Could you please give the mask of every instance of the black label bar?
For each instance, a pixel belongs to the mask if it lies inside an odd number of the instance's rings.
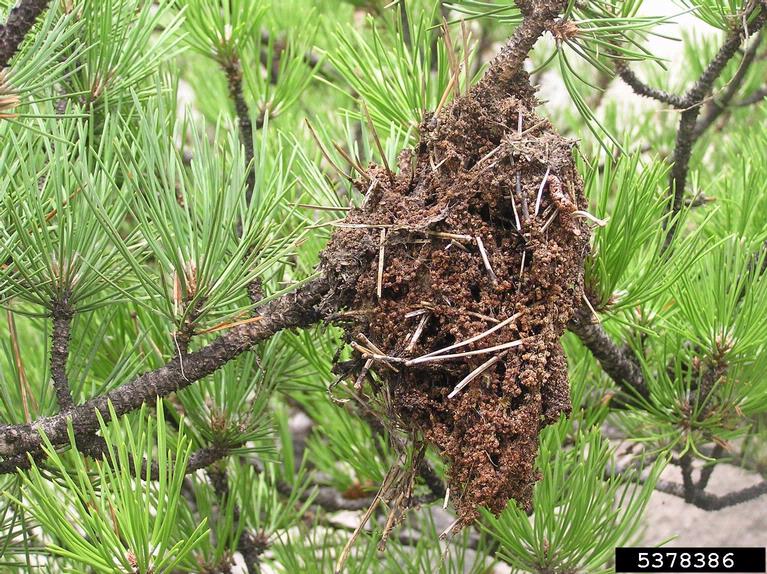
[[[670,548],[649,548],[631,547],[631,548],[615,548],[615,571],[619,573],[640,572],[667,572],[671,573],[704,572],[753,573],[766,573],[765,547],[701,548],[690,547]]]

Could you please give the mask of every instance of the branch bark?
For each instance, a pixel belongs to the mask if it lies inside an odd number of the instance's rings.
[[[562,0],[518,0],[517,4],[524,16],[522,23],[517,27],[509,41],[501,49],[491,63],[486,73],[474,89],[479,91],[489,89],[503,89],[512,82],[521,79],[528,84],[527,75],[524,69],[524,63],[533,47],[540,37],[566,7],[567,2]]]
[[[737,107],[744,107],[752,105],[758,103],[767,98],[767,85],[757,90],[748,96],[747,96],[733,105]]]
[[[767,2],[763,1],[752,9],[759,11],[748,30],[739,26],[731,31],[724,43],[699,78],[687,92],[684,97],[684,111],[682,112],[677,132],[674,153],[672,159],[673,164],[669,177],[669,186],[673,195],[672,214],[678,213],[683,205],[690,160],[694,144],[703,132],[696,133],[697,120],[701,110],[701,105],[728,63],[735,55],[744,39],[761,30],[767,19]],[[665,245],[669,246],[675,235],[678,223],[673,221],[668,230]]]
[[[70,410],[74,405],[67,373],[66,366],[69,355],[69,347],[71,332],[71,323],[73,316],[73,311],[65,300],[60,302],[54,302],[52,314],[53,320],[53,328],[51,340],[51,353],[50,360],[52,380],[60,411]]]
[[[745,52],[738,69],[735,74],[720,95],[712,99],[706,108],[706,113],[698,120],[693,133],[693,139],[696,140],[718,119],[731,103],[734,97],[742,86],[744,81],[751,66],[755,61],[757,52],[761,44],[764,35],[761,31],[755,40]]]
[[[606,332],[601,324],[592,322],[592,311],[585,305],[581,305],[568,325],[569,330],[578,336],[582,342],[599,362],[603,369],[620,388],[632,397],[637,393],[644,398],[649,398],[649,390],[641,369],[631,348],[618,346]]]
[[[48,7],[49,0],[23,0],[10,11],[5,24],[0,27],[0,70],[6,67],[17,52],[21,44],[41,13]]]
[[[229,92],[230,97],[234,104],[240,131],[240,138],[245,149],[245,155],[246,165],[250,167],[254,157],[253,132],[253,126],[250,115],[249,109],[245,100],[242,86],[243,76],[240,60],[236,58],[223,67],[227,76]],[[250,204],[255,186],[255,171],[250,169],[247,178],[246,201]],[[263,119],[255,126],[258,128],[262,127]]]
[[[614,67],[618,75],[636,94],[653,99],[662,103],[666,103],[678,109],[685,107],[684,104],[684,97],[679,95],[670,93],[650,86],[641,81],[623,60],[616,60]]]
[[[714,511],[751,501],[767,493],[767,481],[762,481],[752,486],[720,496],[705,492],[701,490],[697,490],[693,492],[692,496],[686,496],[684,486],[678,483],[664,480],[659,480],[656,484],[655,489],[661,492],[685,499],[687,502],[703,510],[710,511]]]
[[[40,419],[32,424],[0,425],[0,455],[6,459],[3,465],[23,463],[25,453],[38,451],[41,443],[39,432],[43,431],[54,445],[68,444],[67,423],[70,419],[77,439],[82,439],[94,434],[99,429],[97,411],[106,421],[110,421],[109,406],[110,401],[118,417],[139,408],[145,403],[159,396],[163,397],[186,387],[200,379],[213,373],[226,363],[252,347],[255,343],[267,339],[283,329],[308,326],[323,318],[317,306],[329,288],[327,280],[321,276],[294,293],[286,295],[264,306],[258,321],[235,327],[201,349],[182,357],[176,357],[162,367],[143,374],[131,381],[111,391],[57,415]]]

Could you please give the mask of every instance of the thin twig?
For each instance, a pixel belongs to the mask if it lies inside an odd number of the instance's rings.
[[[229,95],[234,105],[238,121],[240,133],[240,138],[245,150],[245,162],[248,169],[246,184],[246,201],[250,205],[255,187],[256,174],[253,164],[254,157],[253,126],[250,115],[250,111],[244,97],[242,82],[243,82],[243,74],[241,64],[238,58],[234,57],[223,66],[228,81]]]
[[[759,9],[759,12],[750,24],[748,29],[739,26],[731,31],[724,43],[698,79],[684,96],[684,111],[682,111],[677,132],[671,170],[669,174],[669,186],[673,196],[671,208],[672,217],[676,215],[683,207],[690,161],[694,144],[703,132],[699,130],[696,134],[697,121],[704,98],[709,94],[715,82],[731,59],[737,54],[742,41],[751,35],[761,30],[767,20],[767,6],[763,1],[759,7],[752,5],[752,10]],[[666,249],[673,240],[679,223],[678,219],[672,218],[672,222],[668,229],[664,245]],[[748,20],[748,14],[744,14],[744,21]]]
[[[706,113],[697,122],[693,134],[693,139],[697,140],[722,114],[727,108],[738,91],[742,86],[750,69],[756,58],[757,51],[761,44],[764,34],[760,32],[745,52],[738,69],[721,94],[712,98],[706,109]]]
[[[659,89],[651,87],[642,82],[628,66],[625,60],[615,59],[615,69],[619,76],[636,94],[656,100],[660,102],[668,104],[675,108],[680,109],[686,107],[684,96],[669,93]]]
[[[619,347],[606,332],[601,324],[592,322],[592,311],[585,304],[576,310],[575,315],[568,325],[569,330],[576,334],[599,362],[603,369],[619,387],[626,391],[630,398],[637,394],[645,398],[649,398],[649,390],[638,361],[632,351],[626,347]]]

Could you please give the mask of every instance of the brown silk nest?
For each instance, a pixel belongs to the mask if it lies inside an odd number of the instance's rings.
[[[434,445],[447,462],[451,499],[464,525],[476,519],[479,505],[499,514],[511,498],[530,512],[534,484],[539,477],[534,464],[540,430],[570,410],[567,362],[559,340],[583,294],[583,262],[589,246],[589,229],[578,211],[585,208],[582,182],[573,164],[572,143],[555,133],[549,122],[536,116],[533,93],[510,95],[475,89],[422,123],[418,147],[402,152],[395,174],[375,165],[355,185],[366,196],[361,208],[353,209],[335,233],[323,255],[323,267],[333,283],[332,298],[345,306],[343,326],[354,345],[358,366],[349,381],[371,380],[374,392],[385,392],[397,424]],[[444,352],[449,347],[472,339],[477,340]]]

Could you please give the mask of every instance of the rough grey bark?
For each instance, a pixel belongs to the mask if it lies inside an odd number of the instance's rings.
[[[649,397],[649,390],[639,365],[632,351],[627,347],[617,345],[607,333],[601,324],[592,322],[591,311],[584,304],[568,326],[569,330],[578,336],[582,342],[591,352],[611,379],[630,396],[640,395],[645,398]]]
[[[320,277],[296,292],[284,296],[264,306],[257,321],[235,327],[198,351],[174,359],[162,367],[143,374],[131,381],[103,395],[92,399],[65,412],[54,416],[42,418],[32,424],[0,425],[0,455],[6,459],[3,467],[16,462],[23,464],[24,456],[13,458],[24,453],[37,451],[41,443],[39,431],[43,431],[54,445],[67,444],[67,421],[71,420],[77,438],[93,435],[99,429],[97,411],[106,421],[110,420],[109,407],[111,401],[117,416],[139,409],[144,403],[157,397],[163,397],[186,387],[198,380],[213,373],[226,363],[252,347],[255,343],[267,339],[283,329],[308,326],[320,320],[321,314],[317,306],[328,289],[328,284],[324,277]]]
[[[5,24],[0,27],[0,70],[6,67],[17,52],[19,47],[39,16],[48,6],[50,0],[22,0],[19,4],[12,9],[9,14]]]

